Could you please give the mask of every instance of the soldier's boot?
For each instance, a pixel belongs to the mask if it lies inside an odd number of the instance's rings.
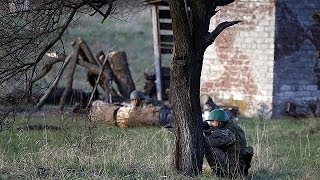
[[[248,175],[248,171],[251,166],[251,161],[254,153],[253,151],[253,147],[249,146],[247,147],[246,148],[246,155],[245,157],[246,163],[244,171],[244,176],[247,176]]]
[[[174,127],[174,125],[172,115],[171,109],[164,107],[163,106],[160,110],[160,124],[162,127],[167,128],[169,129]]]

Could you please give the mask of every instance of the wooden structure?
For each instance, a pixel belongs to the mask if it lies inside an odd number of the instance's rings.
[[[156,78],[157,100],[161,101],[162,99],[162,92],[161,69],[161,55],[164,54],[172,54],[173,50],[173,42],[172,23],[168,3],[165,2],[160,0],[145,0],[145,4],[146,3],[151,5],[152,15],[153,36],[154,52],[154,60],[156,76]]]
[[[172,28],[172,22],[170,12],[169,4],[166,2],[162,0],[145,0],[144,2],[147,4],[151,5],[152,15],[153,36],[154,48],[154,57],[156,76],[157,98],[160,102],[162,100],[162,96],[163,92],[162,91],[161,68],[161,55],[166,54],[173,54],[173,50],[174,44]],[[185,4],[186,8],[187,6],[187,0],[184,0]]]
[[[95,94],[100,95],[96,92],[98,84],[102,88],[109,102],[118,101],[122,101],[129,98],[130,94],[135,88],[128,66],[125,52],[110,51],[106,56],[103,52],[99,52],[95,58],[84,40],[79,38],[75,41],[73,41],[71,45],[73,49],[72,53],[67,58],[65,54],[57,55],[53,55],[47,54],[51,59],[33,79],[31,83],[34,83],[46,75],[51,69],[54,64],[60,62],[64,62],[57,75],[54,81],[46,91],[37,104],[35,109],[40,110],[49,95],[57,85],[66,67],[69,66],[70,72],[68,72],[64,91],[60,99],[60,110],[63,110],[67,97],[69,96],[72,89],[76,65],[82,66],[88,70],[87,75],[89,83],[93,88],[92,94],[85,107],[88,108],[92,100],[97,98],[93,98]],[[113,79],[120,93],[117,92],[112,83]]]

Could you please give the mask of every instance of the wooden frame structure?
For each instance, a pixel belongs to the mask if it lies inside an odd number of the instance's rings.
[[[168,3],[165,2],[160,0],[145,0],[145,3],[151,5],[153,34],[154,59],[156,78],[157,100],[161,101],[162,99],[162,90],[161,69],[161,55],[164,54],[172,54],[173,50],[173,37],[171,20],[170,11]]]
[[[161,55],[166,54],[173,54],[173,50],[174,44],[172,28],[172,22],[170,12],[169,4],[166,2],[162,0],[145,0],[144,2],[147,4],[151,5],[152,15],[153,36],[154,56],[154,60],[156,76],[156,80],[157,98],[158,100],[162,100],[162,92],[161,71]],[[187,9],[188,9],[187,0],[184,0],[186,8]]]

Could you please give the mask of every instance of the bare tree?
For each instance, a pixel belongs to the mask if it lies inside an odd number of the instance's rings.
[[[201,173],[203,161],[203,134],[199,95],[200,97],[200,79],[204,53],[206,49],[224,29],[237,23],[240,21],[223,22],[216,27],[212,32],[208,32],[211,17],[217,13],[216,8],[219,6],[224,6],[235,1],[233,0],[199,0],[195,1],[175,0],[170,0],[169,3],[172,21],[172,25],[174,41],[174,53],[171,70],[171,87],[170,91],[172,99],[171,100],[174,111],[174,118],[176,123],[175,130],[175,142],[173,162],[175,168],[184,174],[192,176]],[[185,7],[189,7],[188,11]],[[184,4],[189,1],[189,4]]]

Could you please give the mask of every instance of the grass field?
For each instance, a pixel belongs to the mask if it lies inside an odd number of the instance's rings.
[[[89,122],[87,117],[66,113],[61,114],[52,109],[48,114],[40,112],[32,116],[20,115],[16,120],[13,127],[5,131],[0,131],[0,179],[182,179],[213,179],[207,164],[203,166],[204,171],[202,175],[192,178],[181,175],[173,171],[170,167],[172,153],[173,133],[157,127],[120,129],[116,127],[102,124],[93,124]],[[254,156],[248,179],[299,179],[310,180],[319,179],[320,175],[319,169],[320,165],[320,119],[290,119],[272,120],[240,118],[237,123],[245,130],[249,144],[254,148]],[[67,46],[73,40],[79,37],[85,40],[94,53],[102,50],[106,52],[110,50],[127,52],[129,67],[135,80],[153,64],[153,55],[150,11],[146,9],[134,17],[131,22],[118,21],[113,19],[107,19],[105,23],[101,24],[101,18],[95,17],[81,16],[75,26],[70,27],[65,37]],[[75,88],[84,89],[87,84],[83,71],[80,67],[76,72]],[[51,82],[58,68],[47,76],[47,82]],[[140,90],[143,82],[140,80],[135,83]],[[42,129],[38,125],[44,124],[52,129]],[[163,64],[167,65],[171,62],[165,60]],[[32,127],[41,129],[31,130]]]
[[[179,175],[170,168],[173,134],[163,129],[156,127],[151,127],[122,129],[112,126],[108,126],[101,124],[91,124],[85,116],[76,116],[66,113],[62,114],[56,113],[48,117],[41,114],[35,117],[22,116],[18,118],[11,129],[1,132],[0,153],[0,179],[212,179],[208,165],[204,164],[204,173],[198,177],[190,178]],[[303,119],[299,120],[293,119],[272,120],[250,119],[241,118],[238,122],[246,133],[249,145],[253,146],[255,153],[249,175],[247,179],[316,179],[320,176],[319,168],[320,164],[320,119]],[[57,130],[25,130],[26,125],[35,125],[44,124],[62,128]]]

